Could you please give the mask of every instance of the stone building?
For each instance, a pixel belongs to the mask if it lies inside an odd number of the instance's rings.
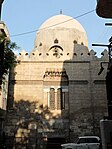
[[[80,23],[76,20],[71,17],[64,15],[60,14],[52,17],[45,21],[42,25],[37,32],[34,45],[34,48],[29,55],[24,49],[17,57],[18,63],[16,67],[10,72],[9,87],[8,102],[8,106],[7,121],[5,130],[9,136],[32,138],[34,138],[33,141],[37,138],[37,143],[41,139],[45,140],[51,138],[62,138],[73,141],[80,135],[100,135],[99,122],[107,113],[107,106],[106,93],[105,78],[107,69],[108,55],[108,51],[104,50],[102,54],[101,58],[97,58],[95,50],[89,50],[88,45],[88,41],[86,33],[84,29]],[[105,70],[99,75],[98,74],[102,64]]]
[[[4,48],[4,42],[1,42],[0,45],[0,137],[3,131],[4,125],[4,121],[6,117],[6,113],[7,101],[8,84],[8,75],[4,76],[5,78],[4,82],[2,83],[1,79],[2,69],[1,69],[3,66],[3,60],[4,56],[3,58]],[[9,33],[7,28],[4,22],[2,21],[0,21],[0,35],[5,36],[3,37],[9,38]]]

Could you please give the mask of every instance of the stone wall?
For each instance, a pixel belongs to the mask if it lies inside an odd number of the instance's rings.
[[[10,74],[9,94],[8,105],[7,122],[6,127],[6,131],[8,135],[12,135],[22,137],[21,129],[25,131],[24,135],[30,136],[31,134],[34,135],[32,130],[37,130],[39,135],[41,133],[42,136],[53,137],[60,136],[64,138],[73,140],[82,135],[100,135],[99,125],[99,121],[107,114],[107,104],[106,97],[105,80],[108,58],[106,50],[101,58],[97,58],[94,51],[87,52],[87,48],[81,45],[80,46],[80,52],[83,47],[84,53],[83,55],[81,52],[75,53],[72,59],[70,57],[66,60],[62,60],[64,59],[62,55],[58,58],[52,56],[52,53],[46,58],[38,53],[40,52],[35,52],[36,54],[33,59],[31,54],[29,57],[24,50],[18,58],[19,62],[15,68]],[[65,109],[58,109],[50,110],[48,101],[49,101],[48,93],[51,87],[55,89],[55,97],[57,97],[57,89],[61,87],[64,94]],[[105,70],[99,76],[98,73],[101,67],[100,65],[103,60]]]

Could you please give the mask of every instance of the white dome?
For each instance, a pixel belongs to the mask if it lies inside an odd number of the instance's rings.
[[[73,28],[78,30],[82,32],[85,32],[84,28],[82,26],[78,21],[73,18],[72,17],[60,14],[61,15],[57,15],[52,17],[48,19],[41,25],[40,30],[43,29],[48,29],[46,28],[50,29],[49,28],[51,29],[59,27],[64,28],[72,28],[73,30]]]
[[[37,32],[35,40],[34,46],[37,50],[37,48],[42,49],[47,51],[49,48],[55,44],[55,40],[57,40],[58,44],[59,45],[64,48],[64,50],[70,49],[69,50],[69,51],[73,49],[74,43],[81,44],[88,47],[88,41],[86,33],[84,29],[80,23],[72,17],[60,14],[52,17],[46,20],[41,26]]]

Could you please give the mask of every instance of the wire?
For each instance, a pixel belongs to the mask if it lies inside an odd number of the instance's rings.
[[[95,11],[97,9],[93,9],[95,10],[92,10],[77,16],[67,20],[53,25],[43,28],[36,30],[25,32],[17,34],[11,35],[11,37],[20,36],[33,33],[39,31],[47,29],[58,25],[61,24],[65,23],[74,19],[76,19],[83,16],[87,15]]]
[[[108,34],[108,30],[110,30],[108,28],[104,28],[104,29],[101,34],[100,34],[96,40],[97,41],[101,40],[102,39]]]

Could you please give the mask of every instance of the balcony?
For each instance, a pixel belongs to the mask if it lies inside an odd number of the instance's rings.
[[[97,3],[96,12],[99,17],[106,18],[112,18],[112,0],[97,0]]]

